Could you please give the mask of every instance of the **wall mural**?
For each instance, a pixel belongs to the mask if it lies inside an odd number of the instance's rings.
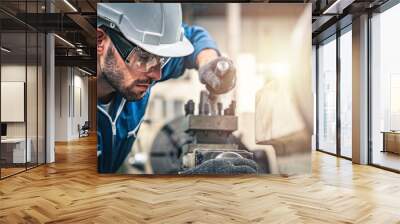
[[[241,4],[109,3],[98,3],[97,8],[97,85],[98,172],[103,173],[200,175],[273,174],[292,174],[311,172],[311,141],[313,130],[313,103],[311,69],[311,4]]]

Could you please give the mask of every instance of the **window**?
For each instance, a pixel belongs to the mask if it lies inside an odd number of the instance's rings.
[[[396,131],[400,130],[400,102],[399,98],[400,94],[400,73],[396,73],[398,74],[390,74],[390,130]]]
[[[345,157],[352,158],[352,38],[351,25],[348,30],[344,30],[342,35],[340,37],[340,123],[340,154]]]
[[[3,116],[0,120],[2,125],[2,138],[0,146],[0,178],[4,178],[11,175],[18,173],[45,163],[45,57],[45,35],[39,31],[27,26],[22,22],[16,20],[3,12],[0,12],[0,17],[4,20],[12,21],[14,23],[2,23],[0,30],[0,80],[1,84],[0,111]],[[19,16],[23,16],[27,13],[35,13],[40,12],[41,6],[46,2],[42,1],[26,2],[28,1],[1,1],[0,7],[9,7],[14,9],[18,8]],[[12,94],[14,101],[10,100]],[[16,109],[12,110],[11,107]]]
[[[334,36],[331,40],[326,42],[319,46],[318,51],[318,113],[318,144],[317,149],[328,152],[332,153],[336,153],[336,41]]]
[[[371,64],[372,68],[371,75],[371,109],[370,114],[372,123],[371,126],[372,148],[371,159],[373,164],[397,170],[400,170],[400,131],[400,102],[399,98],[400,94],[400,65],[399,61],[400,43],[400,30],[396,28],[400,19],[400,3],[387,10],[378,14],[374,14],[371,20],[371,38],[372,42],[371,57],[372,61]]]

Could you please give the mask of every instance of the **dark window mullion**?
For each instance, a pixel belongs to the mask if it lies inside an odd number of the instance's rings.
[[[0,49],[0,124],[2,124],[1,119],[1,108],[2,110],[1,105],[1,79],[2,73],[1,75],[2,62],[1,64],[2,60],[2,53]],[[2,179],[2,172],[1,174],[2,168],[2,159],[1,154],[2,148],[0,143],[0,179]],[[2,23],[0,23],[0,48],[2,45],[2,31],[1,33],[2,27]]]
[[[337,156],[341,157],[341,109],[340,105],[341,101],[341,87],[340,89],[341,81],[341,74],[340,53],[340,41],[341,31],[337,29],[336,36],[336,152]]]
[[[25,98],[24,103],[24,111],[25,131],[25,170],[27,170],[27,160],[28,156],[27,153],[28,146],[27,137],[27,126],[28,122],[27,121],[27,81],[28,81],[27,77],[28,67],[27,69],[28,63],[28,49],[27,51],[28,45],[28,28],[26,22],[25,24],[25,79],[24,98]],[[25,21],[27,21],[27,0],[25,2]]]
[[[36,166],[40,165],[39,164],[39,68],[39,32],[36,32],[36,76]],[[36,13],[39,13],[39,1],[37,0],[36,3]]]
[[[42,70],[42,79],[43,77],[43,70],[44,72],[44,112],[43,110],[44,116],[44,137],[43,135],[44,143],[44,164],[48,163],[47,162],[47,148],[48,144],[47,135],[47,124],[48,126],[47,117],[47,85],[48,87],[47,78],[48,74],[47,61],[47,50],[48,52],[47,46],[49,34],[46,30],[44,33],[44,57],[43,55],[44,61],[44,67]],[[47,1],[44,2],[45,6],[45,13],[49,13],[48,9],[50,5],[51,4]]]
[[[316,84],[316,149],[319,150],[319,44],[316,45],[316,51],[315,49],[316,55],[316,76],[315,80]]]
[[[372,13],[370,10],[368,13],[367,28],[368,26],[367,35],[367,44],[368,48],[367,59],[367,67],[368,65],[367,74],[367,83],[368,87],[367,102],[367,116],[368,122],[367,126],[368,138],[368,146],[367,144],[368,152],[367,159],[368,164],[373,164],[373,160],[372,135],[372,82],[371,84],[372,78],[372,72],[371,74],[372,68],[371,60],[372,54],[372,31],[371,27]]]

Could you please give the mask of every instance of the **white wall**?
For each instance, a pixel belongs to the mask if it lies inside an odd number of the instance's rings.
[[[1,81],[8,82],[6,81],[15,82],[26,82],[25,78],[26,74],[26,68],[30,75],[35,68],[33,66],[29,66],[25,67],[25,65],[11,64],[1,65]],[[26,122],[7,122],[7,137],[25,137],[25,130]],[[32,94],[28,91],[27,95],[28,99],[27,98],[28,103],[34,100],[31,98],[36,98],[36,88]],[[36,114],[32,117],[33,114],[27,113],[28,121],[35,120],[36,122]],[[1,108],[1,110],[7,110],[7,108]],[[29,125],[28,128],[32,126],[33,125]]]
[[[25,77],[26,73],[25,69],[26,69],[25,65],[11,64],[7,65],[2,65],[1,68],[1,81],[11,81],[26,82]],[[10,122],[12,123],[7,123],[7,136],[10,137],[24,137],[25,135],[25,123],[23,122]],[[5,110],[8,108],[1,108],[1,110]]]
[[[74,102],[70,104],[75,106],[72,109],[71,130],[70,135],[71,133],[72,138],[77,138],[79,137],[78,128],[77,129],[78,124],[83,125],[85,121],[88,121],[88,78],[86,77],[80,76],[83,74],[76,70],[74,72],[74,80],[73,85],[75,90],[71,93],[74,95],[70,98],[74,100]]]
[[[69,116],[68,111],[69,104],[68,106],[69,95],[68,97],[69,76],[65,74],[69,73],[67,67],[56,67],[55,72],[56,73],[55,80],[55,102],[55,141],[66,141],[68,138],[68,132],[67,117]]]
[[[26,134],[28,139],[30,139],[33,161],[36,162],[36,153],[38,153],[39,163],[44,163],[45,138],[45,131],[44,102],[45,98],[44,96],[45,92],[44,87],[44,74],[41,66],[36,67],[31,65],[25,66],[25,64],[3,64],[1,67],[1,81],[20,82],[26,83],[26,108],[24,105],[21,112],[27,114],[26,120],[22,122],[7,122],[7,137],[12,138],[24,138]],[[2,107],[1,109],[3,112],[11,109]],[[2,95],[2,98],[7,96]],[[48,160],[50,163],[52,160]],[[9,112],[13,111],[6,111]]]
[[[79,138],[78,128],[78,124],[83,125],[88,119],[88,78],[82,75],[85,75],[75,68],[69,67],[56,67],[56,80],[55,87],[56,85],[55,98],[55,141],[68,141]]]

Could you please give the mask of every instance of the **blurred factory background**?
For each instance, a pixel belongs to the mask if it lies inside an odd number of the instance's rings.
[[[300,158],[292,153],[286,160],[278,162],[274,148],[269,145],[256,144],[255,125],[260,119],[256,120],[256,95],[268,81],[276,79],[284,79],[289,83],[296,79],[305,94],[309,88],[308,94],[309,100],[304,100],[301,104],[309,105],[310,123],[312,123],[311,68],[311,45],[308,40],[311,40],[311,28],[310,19],[311,4],[308,8],[300,4],[281,5],[233,4],[182,4],[184,22],[193,25],[204,27],[214,38],[222,54],[233,59],[238,72],[236,88],[231,92],[220,97],[225,107],[229,106],[231,98],[236,100],[236,114],[239,118],[239,128],[234,134],[251,150],[264,150],[267,154],[271,173],[287,172],[288,166],[292,165],[291,172],[301,173],[310,171],[310,162],[311,143],[307,146],[308,154]],[[139,172],[130,165],[146,161],[146,173],[152,173],[150,154],[158,132],[166,124],[176,118],[184,115],[184,104],[191,99],[198,105],[200,97],[200,91],[206,88],[200,83],[196,70],[187,70],[183,77],[158,84],[152,88],[151,98],[146,112],[145,119],[138,133],[138,140],[134,144],[131,155],[126,159],[125,166],[121,168],[120,173],[135,173]],[[279,126],[295,126],[287,123],[285,116],[291,117],[297,113],[296,108],[287,107],[280,109],[279,113],[284,114],[284,111],[291,110],[296,112],[290,114],[286,114],[279,118],[274,117],[275,128]],[[293,94],[291,89],[296,88],[290,85],[277,98],[282,99]],[[294,128],[288,127],[289,132],[294,132]],[[298,73],[304,71],[308,71],[307,75]]]

